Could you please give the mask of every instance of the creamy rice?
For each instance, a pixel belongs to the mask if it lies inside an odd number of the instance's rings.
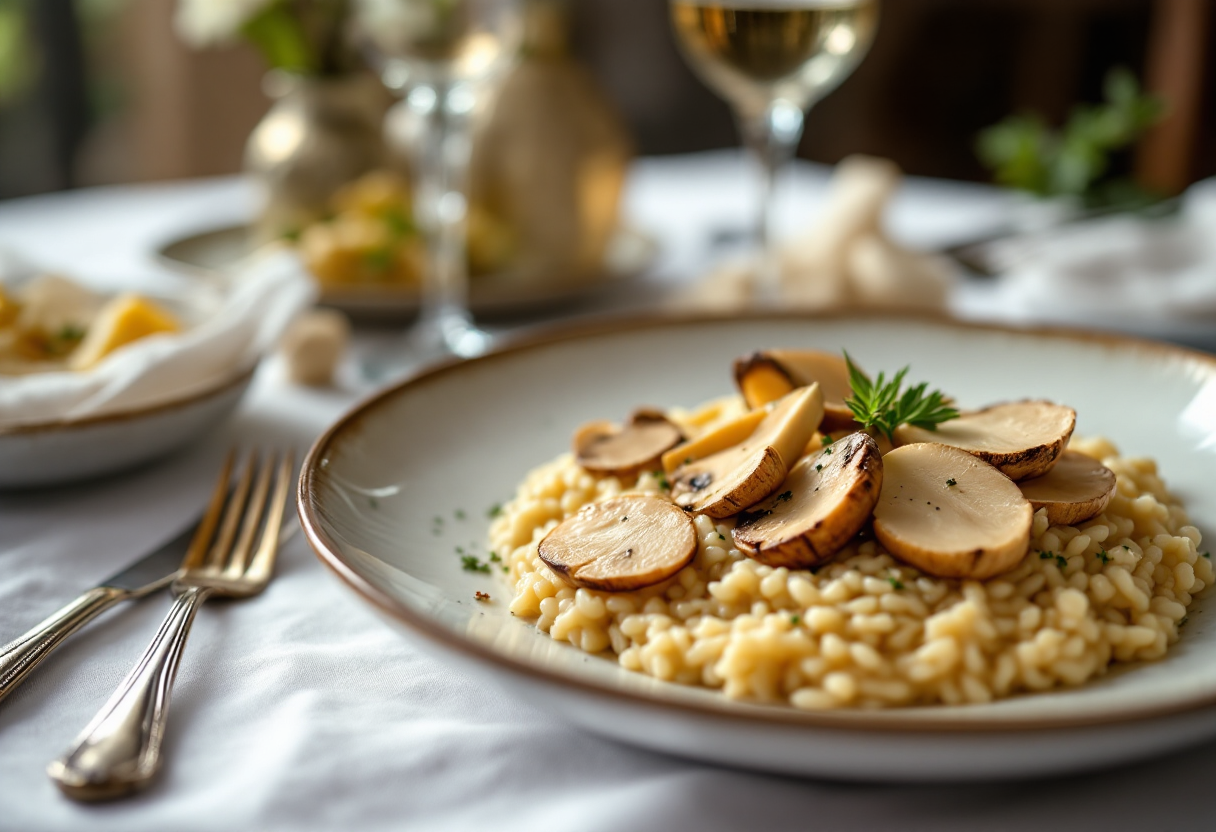
[[[1100,460],[1117,476],[1117,490],[1105,512],[1077,526],[1050,526],[1042,509],[1034,515],[1030,553],[1016,569],[983,582],[935,578],[893,559],[871,536],[857,539],[827,564],[813,571],[769,567],[749,559],[732,546],[732,523],[697,515],[698,550],[692,562],[670,580],[638,591],[611,593],[572,587],[540,560],[536,547],[545,534],[584,505],[625,492],[666,495],[662,478],[648,472],[635,479],[593,475],[565,455],[530,472],[490,529],[490,547],[505,561],[514,590],[510,612],[535,621],[538,628],[589,653],[611,652],[623,667],[665,680],[722,689],[728,697],[788,703],[802,709],[980,703],[1022,692],[1080,685],[1114,663],[1160,658],[1177,639],[1193,597],[1215,581],[1211,559],[1200,553],[1201,536],[1161,481],[1153,460],[1122,458],[1108,441],[1072,439],[1071,448]],[[670,414],[691,436],[738,412],[742,405],[725,399],[694,412]]]

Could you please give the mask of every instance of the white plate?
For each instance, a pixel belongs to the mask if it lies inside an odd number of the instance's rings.
[[[252,380],[256,368],[249,368],[201,391],[158,404],[81,419],[48,422],[0,429],[0,488],[19,488],[57,485],[117,472],[155,459],[186,445],[222,423],[235,408]]]
[[[953,392],[967,406],[1030,396],[1064,401],[1078,409],[1078,434],[1108,436],[1128,455],[1152,455],[1201,528],[1216,529],[1216,358],[1150,343],[1065,333],[1028,333],[906,318],[758,317],[744,320],[698,319],[645,321],[544,337],[471,362],[442,366],[386,391],[352,411],[316,443],[301,474],[299,508],[307,535],[323,561],[390,621],[476,676],[497,682],[593,732],[665,752],[745,767],[837,778],[935,780],[1041,775],[1107,765],[1175,748],[1216,734],[1216,623],[1202,600],[1193,608],[1183,638],[1163,661],[1122,669],[1079,689],[1017,697],[987,705],[814,713],[726,700],[719,692],[660,682],[557,642],[505,611],[508,587],[496,577],[462,572],[454,547],[485,539],[487,507],[508,498],[527,470],[565,450],[574,427],[592,419],[622,417],[637,405],[689,406],[731,390],[729,362],[742,353],[769,346],[847,349],[867,367],[892,370],[911,362],[913,375]],[[472,600],[478,589],[495,596],[491,605]],[[441,536],[431,533],[436,515],[445,518]]]
[[[619,228],[609,244],[603,268],[578,280],[571,280],[565,275],[548,275],[524,280],[518,275],[508,273],[479,276],[470,280],[470,310],[477,316],[505,316],[539,312],[590,299],[600,292],[621,288],[647,270],[658,256],[658,243],[651,237],[634,229]],[[170,241],[157,248],[156,256],[168,267],[187,274],[210,275],[230,269],[251,253],[248,226],[235,225],[190,234]],[[322,287],[321,302],[361,319],[399,320],[418,313],[418,292],[410,287],[373,286],[344,288]]]

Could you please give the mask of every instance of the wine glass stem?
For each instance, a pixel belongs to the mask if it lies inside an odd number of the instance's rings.
[[[775,189],[777,174],[793,157],[803,132],[804,115],[800,106],[778,98],[759,113],[741,118],[741,130],[745,144],[760,165],[761,185],[756,226],[756,242],[759,256],[756,277],[756,297],[761,303],[778,304],[781,298],[781,265],[773,234],[775,207]]]
[[[481,354],[489,347],[489,337],[474,325],[468,309],[467,235],[468,187],[472,137],[472,91],[458,85],[418,86],[406,96],[407,105],[422,119],[419,140],[413,171],[416,177],[415,200],[426,240],[427,258],[417,338],[423,347],[439,347],[465,357]]]

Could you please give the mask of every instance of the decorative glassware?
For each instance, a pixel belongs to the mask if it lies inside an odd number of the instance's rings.
[[[428,264],[423,288],[421,312],[414,339],[415,352],[425,355],[448,352],[464,357],[476,356],[490,347],[490,336],[474,325],[467,306],[468,278],[466,251],[468,211],[468,185],[474,118],[484,110],[495,87],[513,63],[523,31],[517,0],[361,0],[358,17],[363,39],[369,45],[385,85],[402,97],[394,120],[410,125],[395,135],[406,136],[413,180],[415,219],[427,240]]]
[[[745,145],[759,162],[762,172],[761,202],[756,227],[761,259],[753,281],[757,298],[774,305],[781,300],[780,269],[773,247],[772,230],[775,178],[779,169],[792,158],[804,129],[804,111],[847,78],[867,52],[878,21],[878,0],[670,0],[671,19],[678,43],[688,63],[701,79],[732,106]]]
[[[245,147],[245,168],[262,187],[266,201],[253,229],[255,242],[260,243],[284,237],[293,238],[311,224],[327,216],[332,196],[339,188],[386,163],[382,129],[384,117],[391,101],[375,78],[365,73],[312,77],[273,70],[267,75],[265,89],[275,102],[251,134]]]

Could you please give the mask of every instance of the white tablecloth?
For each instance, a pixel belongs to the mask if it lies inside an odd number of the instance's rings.
[[[163,593],[108,614],[67,643],[0,707],[0,830],[423,829],[427,830],[836,829],[901,830],[1209,830],[1216,827],[1216,792],[1211,787],[1215,743],[1111,771],[1041,781],[961,786],[852,785],[764,776],[662,757],[585,735],[492,687],[481,687],[426,655],[389,628],[325,571],[298,535],[283,550],[278,577],[263,595],[249,602],[208,604],[198,616],[176,685],[163,776],[148,792],[123,802],[85,807],[62,798],[43,772],[105,700],[146,644],[171,600]],[[143,470],[104,481],[49,491],[0,495],[0,642],[6,641],[184,525],[204,500],[222,450],[234,442],[291,442],[301,450],[366,389],[360,382],[324,392],[290,386],[270,361],[234,421],[192,449]],[[167,279],[145,254],[151,244],[174,234],[242,218],[250,209],[251,194],[241,181],[227,180],[63,194],[0,204],[0,241],[50,266],[105,282],[130,284]],[[631,182],[627,210],[631,222],[659,233],[665,249],[653,286],[687,279],[705,259],[706,226],[741,224],[748,204],[739,195],[747,177],[732,155],[645,161]],[[999,223],[1006,198],[988,189],[925,181],[908,183],[890,217],[897,237],[929,247]],[[825,171],[804,165],[783,195],[788,229],[810,220]],[[390,335],[362,332],[357,341],[364,350],[388,342]]]

